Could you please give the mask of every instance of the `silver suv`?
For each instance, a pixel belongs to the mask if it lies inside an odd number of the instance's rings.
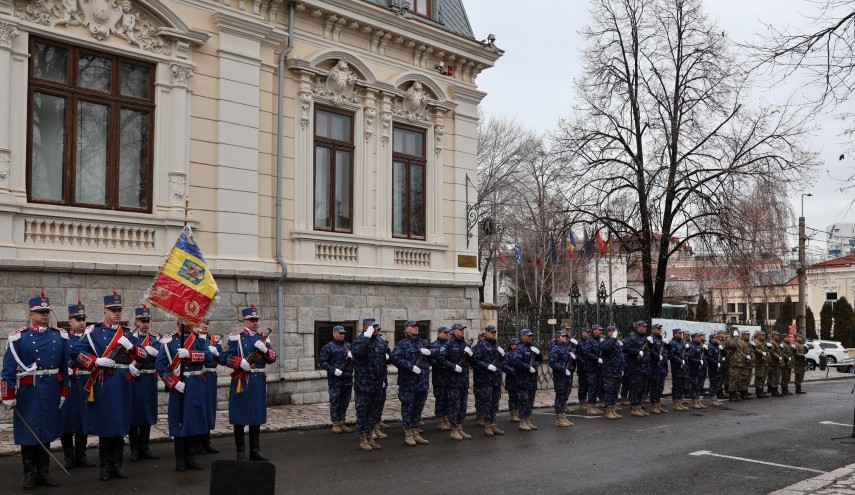
[[[826,340],[807,340],[805,344],[808,350],[806,356],[809,369],[815,369],[819,364],[819,357],[823,352],[828,358],[828,364],[831,365],[839,363],[849,358],[848,350],[842,346],[841,342]]]

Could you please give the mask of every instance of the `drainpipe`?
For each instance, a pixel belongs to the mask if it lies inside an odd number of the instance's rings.
[[[277,120],[276,147],[276,189],[275,218],[276,258],[281,269],[281,273],[277,286],[278,338],[278,361],[279,381],[285,381],[285,324],[284,311],[285,299],[284,288],[288,273],[288,267],[282,252],[282,189],[283,171],[282,156],[284,89],[284,77],[286,56],[293,50],[295,4],[292,0],[288,6],[288,33],[287,46],[280,54],[278,64]]]

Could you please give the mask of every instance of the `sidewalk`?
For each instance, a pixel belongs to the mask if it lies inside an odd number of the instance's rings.
[[[851,464],[844,467],[797,483],[771,493],[770,495],[827,495],[850,494],[855,493],[855,464]]]
[[[268,407],[268,422],[262,428],[263,432],[324,428],[331,427],[328,403],[275,406]],[[12,436],[12,424],[0,424],[0,456],[14,455],[20,452],[20,447],[14,444]],[[400,421],[400,403],[395,392],[388,394],[383,416],[384,421]],[[212,436],[232,436],[232,430],[228,422],[228,410],[218,410],[217,415],[217,428],[212,432]],[[160,415],[157,424],[152,427],[151,434],[152,442],[170,441],[167,432],[167,419],[165,415]],[[805,378],[806,382],[824,380],[853,378],[851,374],[838,373],[833,371],[826,376],[826,371],[807,371]],[[554,392],[551,388],[537,391],[534,408],[552,407],[554,400]],[[423,419],[434,418],[434,399],[430,392],[423,413]],[[347,413],[347,421],[350,425],[355,422],[355,408],[352,400]],[[467,414],[475,414],[474,399],[470,389]],[[504,390],[500,406],[500,411],[507,411],[507,396]],[[571,404],[578,404],[576,386],[575,382],[571,397]],[[61,451],[60,441],[56,440],[51,445],[51,450]],[[97,445],[97,437],[89,437],[89,447]],[[665,386],[666,395],[670,394],[670,379]]]

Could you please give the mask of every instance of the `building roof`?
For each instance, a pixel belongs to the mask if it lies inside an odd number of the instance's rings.
[[[429,19],[419,15],[413,14],[407,14],[407,18],[428,24],[465,38],[474,40],[474,34],[463,4],[463,0],[434,0],[436,16],[434,19]],[[387,0],[364,0],[370,3],[392,10],[398,2]]]
[[[814,270],[832,268],[842,268],[855,266],[855,254],[848,254],[850,255],[843,256],[807,266],[806,270]]]

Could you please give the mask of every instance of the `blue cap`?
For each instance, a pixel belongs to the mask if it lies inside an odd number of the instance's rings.
[[[681,333],[683,333],[683,330],[680,328],[676,328],[672,330],[672,334]]]
[[[343,326],[338,325],[333,327],[333,332],[335,333],[339,333],[343,334],[347,333]]]
[[[151,319],[151,309],[145,305],[141,305],[143,306],[134,310],[135,318],[140,319]]]
[[[450,333],[451,330],[447,327],[445,326],[441,326],[437,328],[438,333]]]
[[[242,319],[259,319],[259,314],[256,307],[254,305],[250,305],[250,307],[243,309],[241,313],[242,315]]]
[[[375,322],[375,320],[376,319],[368,317],[370,318],[364,318],[362,322],[364,324],[373,325]]]
[[[529,336],[533,335],[533,332],[530,330],[526,328],[522,329],[521,329],[519,333],[522,336]]]
[[[602,326],[598,324],[595,324],[591,326],[591,331],[599,329],[602,330],[603,328]]]
[[[405,323],[405,327],[418,327],[418,322],[417,322],[414,320],[407,320]]]
[[[638,327],[639,326],[643,327],[647,327],[647,323],[645,321],[641,320],[636,322],[635,322],[634,326]]]
[[[454,323],[451,328],[453,330],[464,329],[468,328],[462,323]]]
[[[560,330],[561,329],[569,329],[570,327],[570,325],[565,323],[563,323],[559,325]]]
[[[562,330],[558,330],[555,334],[556,337],[560,337],[564,336],[564,337],[568,336],[568,333]]]
[[[654,329],[658,328],[660,329],[664,327],[662,325],[657,323],[658,324],[654,324],[650,327]]]
[[[40,296],[33,298],[29,300],[29,310],[37,312],[49,312],[51,309],[49,300],[47,296],[45,296],[44,292],[40,292]]]
[[[584,327],[580,329],[580,331],[586,333],[590,333],[590,328],[586,327]]]
[[[509,345],[518,345],[520,342],[521,341],[517,338],[512,338],[510,339],[509,340]]]
[[[497,329],[495,325],[489,325],[485,328],[485,332],[492,333],[498,332],[497,331]]]
[[[117,308],[121,309],[123,305],[123,300],[121,295],[116,292],[118,291],[112,291],[112,294],[103,297],[104,307],[108,309],[113,309]]]
[[[694,332],[696,333],[692,333],[691,336],[693,338],[701,336],[704,336],[704,333],[702,332]]]
[[[81,301],[78,298],[77,304],[69,306],[68,307],[69,318],[81,317],[85,318],[85,308]]]
[[[615,331],[618,329],[615,326],[611,325],[606,328],[607,333],[608,332]]]

